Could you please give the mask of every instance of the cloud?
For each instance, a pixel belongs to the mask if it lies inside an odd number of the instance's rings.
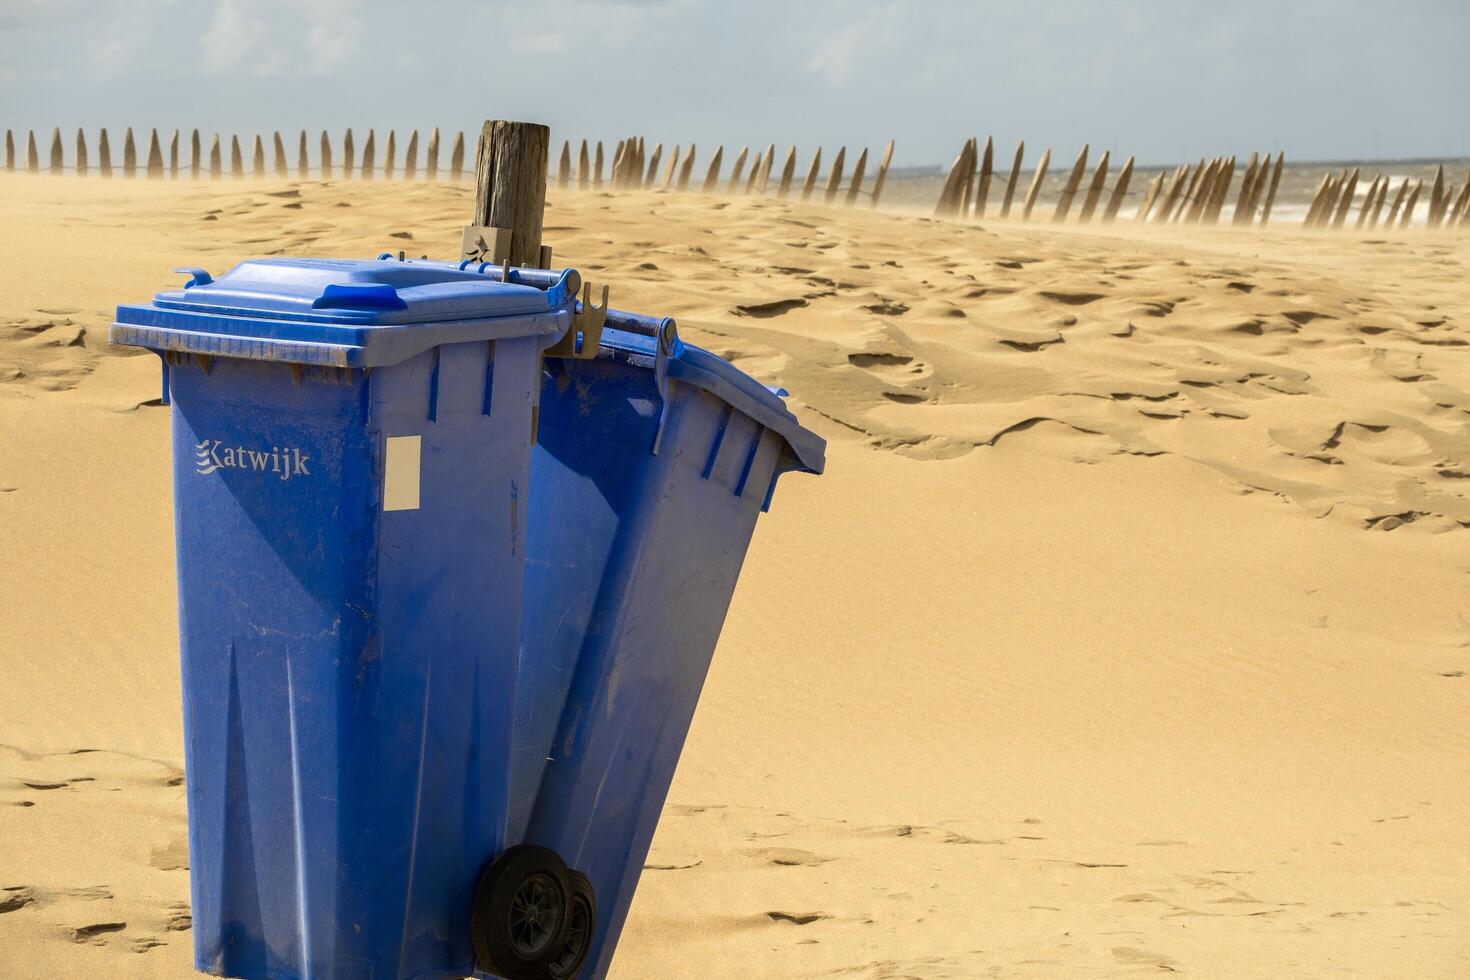
[[[899,3],[886,3],[874,7],[863,16],[819,40],[804,66],[807,71],[818,76],[831,88],[838,89],[848,84],[859,70],[867,68],[881,55],[892,52],[904,27],[903,12]]]
[[[316,0],[306,3],[283,0],[218,0],[208,25],[200,40],[202,71],[214,75],[266,77],[300,75],[329,76],[348,66],[362,42],[363,26],[360,7],[347,0]]]

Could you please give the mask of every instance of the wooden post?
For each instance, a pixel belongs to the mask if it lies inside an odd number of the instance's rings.
[[[1085,143],[1065,184],[1058,203],[1053,213],[1052,219],[1053,223],[1060,223],[1064,221],[1069,211],[1085,169],[1090,146]]]
[[[258,179],[265,177],[265,157],[262,139],[258,133],[254,137],[252,153],[253,171],[253,176]]]
[[[355,144],[352,130],[349,126],[346,130],[342,147],[343,162],[342,167],[342,176],[345,180],[351,177],[354,169],[355,161]]]
[[[1200,158],[1195,165],[1192,175],[1187,164],[1183,167],[1183,173],[1188,182],[1183,185],[1183,195],[1172,215],[1160,220],[1168,220],[1178,223],[1184,220],[1188,211],[1192,208],[1209,165],[1204,158]]]
[[[1400,184],[1391,207],[1387,218],[1384,223],[1384,228],[1391,228],[1396,226],[1398,215],[1410,187],[1410,182],[1406,177]]]
[[[819,146],[815,152],[804,184],[801,199],[803,201],[807,201],[814,191],[819,172],[821,160],[821,150]]]
[[[934,210],[934,217],[945,217],[953,215],[957,211],[963,196],[963,186],[968,174],[968,158],[971,151],[971,142],[967,139],[948,172]]]
[[[156,128],[151,130],[150,141],[146,165],[146,175],[150,178],[162,178],[164,173],[162,153]]]
[[[1225,201],[1232,183],[1237,164],[1235,156],[1231,155],[1220,172],[1213,188],[1207,211],[1205,215],[1209,224],[1217,224]]]
[[[308,140],[306,131],[304,129],[300,131],[298,145],[298,155],[297,174],[299,179],[304,180],[308,178],[309,174],[308,145]]]
[[[1279,151],[1263,206],[1259,225],[1263,227],[1268,223],[1284,167],[1284,151]]]
[[[457,131],[451,152],[450,171],[452,181],[459,182],[463,179],[464,163],[466,149],[463,131]]]
[[[425,176],[427,181],[437,181],[438,175],[438,168],[440,136],[438,127],[434,127],[430,133],[426,147]],[[542,165],[543,179],[544,179],[547,163],[545,158],[547,154],[547,147],[543,145],[542,150],[543,161]],[[531,260],[527,263],[534,266],[539,255]]]
[[[83,128],[78,128],[76,138],[76,149],[75,170],[77,175],[86,176],[89,171],[87,147]]]
[[[54,127],[49,156],[49,172],[53,175],[62,175],[64,160],[59,127]]]
[[[1020,141],[1016,149],[1001,208],[1000,217],[1005,219],[1009,216],[1014,195],[1019,182],[1024,155],[1025,146],[1024,141]]]
[[[1470,206],[1470,170],[1467,170],[1465,183],[1446,216],[1445,223],[1446,227],[1457,221],[1463,222],[1467,206]]]
[[[592,185],[594,189],[600,189],[602,185],[602,173],[604,161],[604,153],[602,141],[597,141],[595,149],[594,164],[592,178]]]
[[[372,179],[375,162],[375,132],[371,127],[368,136],[364,145],[359,174],[361,179],[367,180]]]
[[[1105,184],[1110,162],[1110,151],[1105,150],[1095,172],[1078,219],[1081,224],[1089,223],[1093,215]]]
[[[1134,157],[1130,156],[1126,161],[1118,176],[1114,189],[1101,219],[1104,224],[1113,224],[1122,202],[1126,198],[1134,167]]]
[[[137,166],[137,154],[132,130],[129,126],[126,130],[123,157],[123,168],[124,176],[130,178],[136,176]]]
[[[384,171],[384,178],[390,181],[394,177],[396,154],[396,132],[390,129],[385,148]]]
[[[681,192],[687,191],[692,173],[692,169],[695,161],[697,148],[695,144],[691,144],[688,152],[679,171],[676,189]]]
[[[985,216],[990,187],[993,177],[993,139],[990,135],[987,139],[981,160],[979,172],[979,180],[975,195],[973,215],[976,220],[982,220]]]
[[[1359,168],[1355,167],[1351,172],[1340,198],[1334,215],[1332,219],[1332,227],[1337,228],[1342,227],[1355,197],[1356,188],[1359,177]]]
[[[1369,186],[1358,214],[1354,229],[1361,229],[1365,227],[1366,221],[1377,197],[1382,178],[1382,174],[1375,174]]]
[[[1418,180],[1411,191],[1406,202],[1400,220],[1399,227],[1404,230],[1410,226],[1412,215],[1419,198],[1423,189],[1424,180]]]
[[[863,147],[854,168],[853,175],[845,201],[845,207],[853,207],[860,193],[867,160],[867,149]]]
[[[966,159],[959,190],[959,198],[957,212],[960,217],[964,217],[968,215],[971,204],[975,179],[978,163],[979,150],[977,138],[972,137],[967,140],[966,147]]]
[[[1199,223],[1206,212],[1213,195],[1213,191],[1224,164],[1223,159],[1217,157],[1209,162],[1197,182],[1192,187],[1193,193],[1187,212],[1181,220],[1194,224]]]
[[[894,141],[890,140],[886,147],[875,181],[872,196],[872,208],[877,208],[886,181],[886,177],[894,151]]]
[[[102,177],[107,178],[112,176],[112,170],[109,141],[106,129],[100,129],[98,146],[99,164],[99,170]]]
[[[14,172],[16,168],[15,159],[15,144],[12,130],[6,129],[5,152],[5,172]]]
[[[1442,163],[1437,168],[1433,182],[1428,207],[1426,226],[1430,228],[1438,227],[1442,210],[1445,204],[1444,168]]]
[[[656,181],[663,150],[661,142],[656,145],[653,153],[644,172],[644,177],[641,189],[652,189]]]
[[[1251,200],[1258,177],[1259,165],[1259,155],[1254,151],[1249,159],[1231,219],[1233,225],[1249,224],[1253,216],[1253,208]]]
[[[572,181],[572,168],[570,146],[569,140],[564,140],[563,148],[559,159],[557,171],[557,183],[559,189],[568,189]]]
[[[1161,171],[1150,183],[1146,192],[1144,200],[1135,216],[1135,222],[1145,222],[1154,203],[1158,197],[1166,174]]]
[[[796,148],[793,144],[790,148],[784,164],[782,174],[777,193],[778,199],[784,199],[788,198],[794,178],[796,163]]]
[[[742,146],[734,162],[729,180],[726,185],[726,194],[733,194],[741,184],[741,180],[748,157],[748,147]]]
[[[171,179],[177,179],[180,168],[180,130],[174,129],[171,134],[170,138],[169,157],[169,173]]]
[[[405,181],[415,181],[417,174],[418,140],[418,133],[416,129],[410,132],[409,141],[405,151],[404,176]]]
[[[1315,227],[1316,219],[1333,184],[1332,174],[1329,172],[1324,174],[1322,180],[1319,184],[1303,220],[1303,226],[1307,228]]]
[[[753,193],[757,181],[764,163],[764,154],[758,154],[752,162],[752,165],[743,188],[743,193],[748,196]]]
[[[1023,221],[1030,220],[1031,215],[1045,178],[1049,163],[1051,154],[1050,148],[1046,148],[1040,159],[1024,202],[1022,216]]]
[[[624,157],[626,140],[619,140],[613,154],[610,175],[610,185],[615,189],[617,188],[623,165],[625,161]]]
[[[235,179],[241,179],[244,175],[243,155],[241,145],[237,134],[232,134],[231,143],[231,176]]]
[[[284,179],[289,176],[289,169],[285,147],[283,139],[279,131],[273,131],[273,148],[274,168],[277,178]]]
[[[577,163],[577,185],[580,190],[587,190],[591,185],[590,159],[587,139],[582,139],[580,146],[580,150]]]
[[[537,267],[540,263],[548,164],[550,129],[544,125],[500,120],[487,120],[482,127],[476,158],[476,193],[471,225],[510,230],[509,253],[496,259],[515,265]]]
[[[709,194],[716,191],[723,158],[723,146],[719,145],[713,156],[701,188],[701,193]]]
[[[1163,198],[1154,217],[1155,223],[1167,223],[1177,204],[1181,201],[1191,174],[1190,165],[1185,164],[1175,169],[1172,174],[1160,173],[1161,189],[1163,188],[1163,181],[1168,180],[1167,190],[1162,190]],[[1193,175],[1198,179],[1198,170]],[[1145,209],[1144,216],[1148,213]]]
[[[845,146],[842,146],[833,161],[825,191],[824,204],[831,205],[835,199],[841,184],[845,158]]]
[[[333,168],[332,153],[329,134],[323,129],[320,140],[320,171],[321,179],[325,181],[331,180],[333,175]]]
[[[668,190],[672,187],[673,181],[680,162],[681,150],[680,145],[676,144],[673,149],[665,168],[664,175],[658,185],[659,189]]]
[[[774,144],[769,144],[767,150],[762,158],[760,166],[760,174],[753,192],[758,196],[764,197],[769,183],[770,176],[774,166]]]
[[[1389,179],[1386,175],[1380,184],[1376,201],[1369,219],[1368,226],[1370,229],[1377,228],[1386,198]]]

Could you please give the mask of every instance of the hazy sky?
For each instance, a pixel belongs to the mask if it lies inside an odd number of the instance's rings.
[[[896,164],[947,163],[966,136],[992,134],[1008,149],[1019,137],[1064,156],[1085,142],[1151,163],[1279,147],[1295,160],[1372,156],[1470,156],[1470,0],[1252,0],[1004,3],[903,0],[545,0],[539,3],[444,0],[0,0],[0,127],[43,130],[101,126],[238,132],[431,127],[473,130],[488,116],[550,123],[554,140],[640,135],[670,143],[698,142],[705,160],[715,144],[876,145],[897,138]]]

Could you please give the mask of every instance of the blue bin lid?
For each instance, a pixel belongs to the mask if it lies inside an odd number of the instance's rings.
[[[777,392],[718,355],[673,336],[665,370],[668,377],[707,391],[782,437],[791,448],[802,469],[819,474],[824,471],[826,440],[802,426]],[[608,326],[601,334],[600,347],[616,356],[633,357],[652,369],[658,357],[658,342],[655,337],[614,326],[634,322],[653,323],[654,319],[618,311],[608,311]]]
[[[564,289],[503,283],[470,267],[442,263],[296,258],[267,258],[244,261],[216,280],[200,269],[178,270],[192,275],[184,288],[157,294],[149,305],[120,305],[111,332],[112,343],[210,355],[352,367],[393,364],[440,344],[539,335],[560,336],[570,324],[571,302]]]

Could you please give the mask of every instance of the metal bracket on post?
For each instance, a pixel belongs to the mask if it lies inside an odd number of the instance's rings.
[[[511,249],[512,229],[471,225],[463,227],[460,259],[476,262],[487,262],[499,265],[508,261]]]
[[[545,356],[565,358],[591,359],[597,356],[608,307],[609,288],[602,286],[601,306],[593,306],[591,302],[591,284],[584,284],[582,300],[575,306],[571,325],[564,336],[545,351]],[[577,343],[579,334],[581,338],[580,349]]]

